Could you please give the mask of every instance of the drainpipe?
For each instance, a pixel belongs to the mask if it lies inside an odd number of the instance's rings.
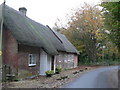
[[[2,38],[3,34],[2,36],[3,30],[3,14],[2,17],[0,28],[0,57],[2,57]]]
[[[2,17],[0,27],[0,76],[1,74],[0,80],[2,80],[2,62],[3,64],[2,59],[2,46],[3,42],[2,44],[3,36],[3,28],[4,16],[4,12],[5,4],[5,0],[4,1],[2,8]]]

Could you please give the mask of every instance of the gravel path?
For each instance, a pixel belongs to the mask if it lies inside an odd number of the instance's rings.
[[[104,67],[102,66],[80,66],[80,67],[73,69],[63,71],[59,74],[53,75],[52,77],[48,77],[42,76],[36,77],[32,79],[25,80],[16,82],[5,83],[4,82],[3,87],[5,86],[7,88],[59,88],[68,83],[71,82],[77,78],[80,77],[85,73],[90,71],[91,70],[101,67]],[[63,78],[65,79],[60,79]]]

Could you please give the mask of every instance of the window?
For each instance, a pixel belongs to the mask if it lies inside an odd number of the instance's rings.
[[[68,57],[68,55],[66,53],[64,56],[64,62],[67,63]]]
[[[28,57],[29,61],[29,66],[35,66],[36,64],[36,58],[34,54],[29,54],[29,59]]]

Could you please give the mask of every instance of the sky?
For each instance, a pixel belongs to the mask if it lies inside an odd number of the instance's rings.
[[[26,7],[27,11],[27,16],[32,19],[44,25],[48,25],[52,28],[54,25],[54,24],[57,20],[58,17],[63,23],[66,22],[66,15],[70,13],[72,8],[73,9],[74,9],[83,5],[85,1],[86,2],[89,4],[95,5],[99,3],[101,1],[99,0],[6,0],[6,5],[7,5],[13,8],[18,11],[19,8],[22,7]],[[0,0],[0,4],[2,4],[4,0]]]

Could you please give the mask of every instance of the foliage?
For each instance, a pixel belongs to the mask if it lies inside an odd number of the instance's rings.
[[[114,61],[111,57],[111,60],[109,56],[109,59],[103,58],[96,59],[98,60],[95,62],[90,62],[86,60],[83,60],[86,62],[79,62],[78,64],[79,66],[84,65],[118,65],[119,62],[120,64],[120,59],[116,58]]]
[[[75,45],[80,52],[80,53],[87,53],[85,54],[84,55],[88,54],[87,55],[90,61],[95,62],[97,57],[97,46],[96,48],[97,42],[97,30],[101,29],[103,24],[102,19],[100,14],[100,10],[95,6],[91,6],[87,4],[85,4],[84,7],[80,8],[77,9],[70,19],[68,23],[68,26],[67,30],[62,30],[61,32],[66,35],[71,42]]]
[[[55,70],[56,73],[60,73],[62,70],[63,69],[57,66]]]
[[[51,70],[49,70],[45,72],[46,74],[46,76],[50,77],[55,73]]]
[[[118,50],[116,46],[117,45],[119,45],[116,43],[120,43],[118,39],[116,39],[116,36],[117,34],[117,37],[120,36],[118,32],[117,31],[120,31],[120,30],[117,29],[117,24],[116,26],[116,33],[113,33],[113,30],[106,29],[106,27],[112,28],[113,26],[115,27],[114,23],[112,22],[110,18],[113,18],[109,16],[105,16],[107,17],[107,22],[104,15],[104,18],[103,16],[103,12],[101,12],[97,6],[91,6],[87,4],[86,3],[83,7],[77,8],[71,16],[68,21],[69,21],[67,25],[66,26],[68,27],[62,27],[60,26],[58,31],[66,36],[71,43],[75,46],[80,53],[79,58],[79,63],[84,64],[103,64],[107,62],[109,63],[108,59],[111,62],[115,60],[116,63],[117,59],[115,58],[119,57]],[[107,23],[111,23],[111,27],[107,26]],[[111,39],[115,39],[117,40],[117,42],[113,40],[114,42],[111,41]],[[114,12],[114,9],[113,10]]]
[[[113,44],[114,42],[117,46],[120,53],[120,11],[119,10],[120,6],[120,2],[103,2],[101,5],[103,8],[102,12],[104,16],[104,23],[105,29],[109,30],[111,33],[110,34],[110,38],[113,42]]]
[[[61,76],[61,79],[65,79],[69,77],[67,76]]]
[[[67,78],[68,78],[67,74],[66,76],[62,76],[59,78],[55,80],[63,80]]]

